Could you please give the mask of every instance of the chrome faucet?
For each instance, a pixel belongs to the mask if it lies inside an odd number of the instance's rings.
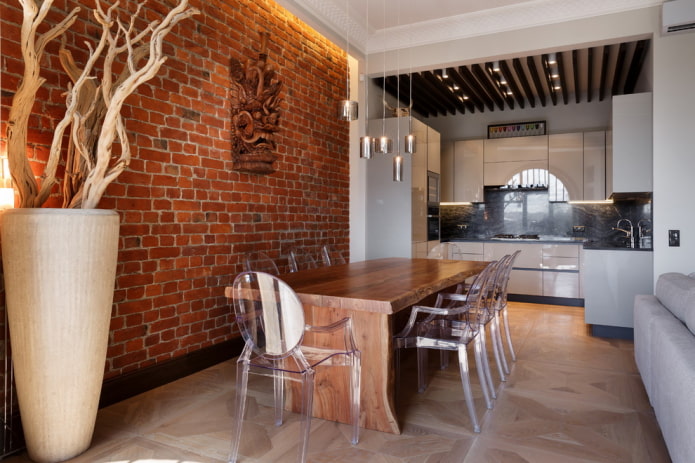
[[[639,244],[640,248],[651,248],[651,238],[650,234],[652,230],[646,227],[647,223],[651,225],[651,219],[643,219],[638,222]]]
[[[616,227],[613,227],[612,230],[620,231],[626,234],[626,237],[629,238],[630,248],[634,248],[635,246],[634,234],[634,230],[632,222],[628,219],[623,218],[617,221]],[[622,222],[627,222],[629,229],[620,228]]]

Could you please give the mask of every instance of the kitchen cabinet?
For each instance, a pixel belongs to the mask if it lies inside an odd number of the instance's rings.
[[[606,131],[583,132],[583,199],[589,201],[603,200],[606,199]]]
[[[440,198],[441,202],[454,202],[454,185],[455,177],[454,154],[454,142],[452,141],[441,142],[440,149],[441,147],[440,165],[441,169],[440,184]]]
[[[507,184],[513,175],[527,169],[548,169],[548,136],[531,136],[527,137],[518,137],[484,140],[484,185],[494,186]]]
[[[440,159],[441,147],[441,136],[436,130],[428,126],[427,129],[427,170],[437,173],[441,173]]]
[[[557,134],[549,135],[549,171],[561,181],[567,190],[570,198],[555,197],[551,196],[554,190],[550,189],[550,201],[577,200],[602,200],[606,198],[605,189],[606,176],[605,171],[606,146],[605,131],[591,131],[593,132]]]
[[[454,180],[453,185],[454,201],[459,202],[484,202],[483,176],[484,170],[484,140],[478,139],[476,140],[464,140],[455,142],[454,147]]]
[[[440,157],[438,134],[419,120],[412,119],[412,130],[416,137],[416,154],[403,154],[403,182],[393,182],[393,155],[375,154],[372,159],[362,161],[367,164],[366,173],[366,259],[386,257],[412,257],[417,247],[414,243],[427,241],[427,170],[429,165],[438,165],[439,161],[428,162],[428,157]],[[371,136],[381,136],[383,126],[387,135],[392,138],[394,146],[399,142],[403,144],[402,138],[409,132],[409,121],[407,117],[376,119],[369,121],[368,132]],[[432,137],[433,143],[428,143],[428,137]]]
[[[614,96],[612,100],[612,149],[606,159],[607,169],[607,194],[620,193],[647,192],[652,191],[653,156],[652,151],[653,147],[652,99],[652,93],[639,93],[635,94]]]
[[[567,191],[569,198],[563,197],[561,189],[559,192],[553,188],[549,188],[549,201],[556,201],[579,200],[584,199],[584,149],[583,151],[584,142],[582,133],[565,133],[563,134],[554,134],[548,136],[548,170],[552,174],[562,183]]]
[[[653,253],[649,251],[609,250],[584,250],[584,256],[582,273],[583,277],[585,306],[585,320],[587,324],[596,325],[601,327],[633,328],[633,311],[634,299],[637,294],[653,294]]]
[[[582,293],[581,288],[580,245],[576,244],[532,243],[520,243],[512,242],[492,243],[484,242],[484,260],[497,260],[507,254],[511,254],[517,250],[521,251],[514,263],[510,278],[508,292],[514,294],[569,298],[580,298]]]

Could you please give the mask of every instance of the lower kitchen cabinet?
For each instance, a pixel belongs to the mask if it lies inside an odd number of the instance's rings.
[[[594,334],[603,327],[626,328],[633,328],[633,309],[635,296],[639,294],[653,294],[653,253],[649,251],[609,250],[585,250],[582,269],[584,289],[585,309],[585,320],[587,324],[593,325]]]

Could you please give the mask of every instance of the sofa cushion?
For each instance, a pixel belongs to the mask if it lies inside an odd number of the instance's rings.
[[[680,273],[665,273],[659,276],[656,286],[655,294],[661,303],[683,323],[687,323],[686,318],[693,318],[693,324],[689,327],[694,333],[695,323],[695,314],[687,313],[695,311],[695,279]]]
[[[656,319],[669,319],[675,324],[680,324],[675,318],[659,301],[654,295],[636,295],[634,305],[634,349],[635,361],[642,378],[648,396],[651,404],[653,397],[653,370],[652,361],[654,337],[660,336],[660,333],[656,332],[654,328]]]

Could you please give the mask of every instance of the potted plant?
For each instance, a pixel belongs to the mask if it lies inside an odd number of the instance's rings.
[[[106,9],[96,0],[92,16],[102,30],[97,44],[87,44],[87,61],[79,65],[62,42],[59,60],[72,82],[66,93],[66,113],[56,126],[43,173],[37,177],[27,156],[29,121],[37,92],[46,80],[40,76],[42,58],[46,45],[66,32],[76,20],[81,8],[75,8],[60,22],[38,36],[37,30],[51,9],[53,0],[18,0],[23,9],[21,49],[25,67],[23,77],[13,98],[8,120],[6,137],[9,165],[20,208],[5,211],[2,217],[2,249],[7,309],[18,399],[28,453],[31,459],[38,462],[63,461],[81,453],[89,447],[92,438],[103,377],[114,290],[120,220],[116,211],[96,209],[106,188],[129,164],[131,152],[121,111],[127,97],[156,74],[166,58],[162,50],[163,39],[177,23],[198,12],[182,0],[160,20],[150,23],[142,30],[136,29],[144,12],[142,2],[127,23],[119,19],[119,3],[115,2]],[[65,168],[62,183],[62,208],[42,208],[57,188],[59,164]]]

